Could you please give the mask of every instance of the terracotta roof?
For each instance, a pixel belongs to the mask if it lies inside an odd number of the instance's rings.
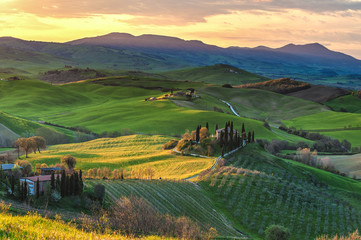
[[[36,182],[38,178],[39,180],[39,182],[48,181],[52,180],[51,179],[51,175],[42,175],[38,176],[35,176],[23,178],[34,182]],[[55,179],[57,178],[57,174],[55,174]],[[61,177],[60,174],[59,177]]]

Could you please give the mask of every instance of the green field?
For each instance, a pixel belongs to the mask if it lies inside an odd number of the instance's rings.
[[[68,154],[76,157],[77,161],[76,168],[86,170],[93,168],[100,168],[107,167],[111,169],[124,169],[129,173],[133,170],[141,168],[151,168],[155,170],[154,178],[160,178],[165,179],[169,178],[176,179],[181,179],[189,177],[211,167],[215,163],[215,158],[200,158],[176,155],[169,150],[162,150],[163,144],[174,138],[162,136],[153,136],[134,135],[130,136],[125,136],[117,138],[102,138],[87,142],[81,143],[58,145],[53,146],[39,154],[30,154],[28,160],[34,166],[38,163],[45,163],[49,165],[60,163],[60,158]]]
[[[354,180],[342,177],[295,162],[281,160],[253,146],[249,146],[227,161],[229,165],[206,174],[199,183],[207,192],[209,197],[217,204],[217,209],[221,209],[233,223],[244,231],[258,238],[264,236],[264,231],[270,224],[279,224],[288,228],[291,232],[291,239],[314,239],[315,236],[323,234],[344,234],[358,228],[361,224],[360,197],[361,184]]]
[[[239,115],[243,117],[266,120],[270,122],[279,122],[280,120],[289,119],[321,112],[325,112],[329,111],[327,108],[320,104],[298,98],[275,93],[268,91],[253,89],[235,88],[231,89],[212,87],[206,87],[199,90],[200,93],[206,94],[216,99],[222,99],[230,103],[234,107],[235,107]],[[201,99],[200,101],[200,105],[207,103]]]
[[[355,96],[350,95],[346,95],[346,96],[339,97],[330,101],[323,103],[326,105],[331,107],[336,111],[341,111],[341,107],[342,108],[348,112],[357,113],[361,113],[361,99]]]
[[[83,126],[98,134],[107,131],[120,131],[127,129],[135,133],[175,135],[182,135],[186,129],[193,129],[199,124],[209,123],[211,129],[218,123],[220,127],[227,121],[233,121],[238,130],[244,122],[247,130],[254,130],[257,137],[269,139],[278,138],[275,134],[263,127],[263,123],[259,121],[228,115],[212,111],[194,110],[178,106],[169,100],[151,101],[145,102],[144,98],[163,95],[160,90],[152,90],[136,87],[105,86],[89,83],[78,83],[55,86],[39,81],[16,81],[0,83],[0,108],[9,113],[29,120],[41,120],[69,127],[74,126]]]
[[[335,168],[345,173],[349,176],[352,177],[356,177],[357,179],[361,179],[361,154],[358,154],[354,155],[345,155],[333,156],[335,155],[328,156],[331,160],[332,164],[336,167]]]
[[[249,83],[262,82],[270,79],[253,73],[228,65],[222,64],[217,64],[217,65],[202,67],[188,69],[162,73],[163,74],[171,79],[180,80],[186,80],[191,81],[211,83],[220,85],[224,84],[239,85]]]
[[[160,213],[168,213],[174,216],[186,216],[197,222],[201,226],[205,229],[212,227],[216,228],[220,235],[236,237],[243,236],[236,231],[225,217],[220,213],[216,211],[213,203],[196,184],[184,181],[173,181],[155,180],[151,181],[137,180],[127,180],[123,181],[115,180],[100,180],[98,181],[86,181],[87,185],[92,186],[98,183],[104,184],[106,188],[106,199],[113,204],[123,196],[129,196],[131,195],[141,197],[149,201]]]
[[[329,111],[300,117],[289,120],[282,121],[288,127],[292,126],[297,128],[313,132],[318,132],[324,135],[339,139],[341,141],[344,139],[348,140],[352,145],[352,147],[357,147],[361,146],[361,138],[359,137],[361,132],[361,114],[354,113],[350,113],[336,112]]]

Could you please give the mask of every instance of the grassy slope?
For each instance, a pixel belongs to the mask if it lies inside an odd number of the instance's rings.
[[[207,191],[209,196],[216,202],[217,209],[224,211],[226,215],[238,227],[256,237],[263,237],[265,228],[271,224],[282,224],[291,230],[292,239],[312,239],[317,235],[335,233],[342,234],[357,228],[361,224],[360,199],[361,183],[348,178],[342,177],[292,161],[285,161],[277,158],[265,152],[258,147],[251,145],[239,152],[237,156],[232,158],[227,162],[233,167],[226,167],[207,176],[199,183]]]
[[[324,103],[324,104],[329,106],[333,108],[336,111],[340,111],[341,108],[343,108],[348,112],[357,113],[361,113],[361,99],[355,96],[349,95],[345,96],[343,96],[329,101]]]
[[[356,176],[359,180],[361,177],[361,154],[357,154],[355,155],[345,155],[333,156],[335,155],[327,156],[332,160],[330,161],[334,164],[335,168],[346,173],[351,177]]]
[[[45,218],[35,214],[30,214],[23,216],[18,216],[9,214],[5,214],[0,212],[0,239],[27,239],[31,240],[44,239],[76,239],[80,240],[84,239],[97,239],[101,240],[112,239],[116,240],[125,239],[135,239],[114,233],[108,234],[103,234],[92,232],[86,232],[82,230],[78,229],[76,225],[72,223],[66,223],[60,220],[53,220]],[[151,240],[160,239],[170,239],[156,236],[148,236],[140,239],[147,239]]]
[[[352,145],[357,147],[361,145],[361,140],[360,136],[361,130],[344,129],[344,127],[361,127],[361,114],[354,113],[350,113],[334,112],[329,111],[300,117],[294,119],[283,121],[287,127],[293,126],[299,129],[314,131],[321,130],[321,134],[339,139],[340,140],[347,139]]]
[[[17,139],[19,136],[24,137],[31,135],[38,134],[37,129],[44,128],[48,129],[47,134],[54,134],[58,133],[65,134],[68,139],[73,139],[73,132],[69,130],[61,128],[47,126],[28,120],[11,115],[4,112],[0,112],[0,134],[1,132],[0,140],[11,142]],[[48,137],[44,136],[46,138]]]
[[[302,116],[329,110],[327,108],[319,104],[312,102],[267,91],[252,89],[242,89],[236,88],[232,89],[209,87],[207,87],[200,90],[200,92],[204,93],[216,98],[225,100],[231,103],[237,110],[240,115],[258,119],[267,119],[267,121],[278,121],[284,119],[290,119],[295,117]]]
[[[192,81],[212,83],[221,85],[227,83],[233,85],[238,85],[247,83],[262,82],[268,80],[268,78],[260,76],[232,66],[220,64],[216,65],[196,68],[175,71],[163,73],[162,74],[172,79],[177,79],[188,80]]]
[[[211,227],[215,227],[219,234],[227,236],[240,236],[229,223],[221,214],[214,210],[214,205],[198,186],[192,183],[183,181],[176,182],[160,180],[147,181],[141,180],[127,180],[123,181],[115,180],[108,180],[106,181],[86,181],[86,185],[93,185],[100,182],[106,186],[106,199],[113,203],[122,196],[128,196],[133,195],[141,197],[150,202],[156,209],[162,213],[168,213],[175,216],[187,216],[198,223],[207,230]]]
[[[59,145],[53,146],[39,154],[31,154],[29,160],[34,166],[38,163],[42,163],[53,164],[60,163],[60,158],[65,155],[69,154],[77,158],[77,163],[76,167],[80,169],[87,170],[91,168],[97,168],[108,167],[112,169],[123,168],[129,171],[139,168],[153,168],[155,172],[154,178],[167,178],[180,179],[192,176],[212,166],[215,160],[211,159],[200,158],[181,156],[172,154],[169,150],[163,151],[161,149],[164,144],[173,138],[162,136],[151,136],[133,135],[116,138],[104,138],[82,143]]]
[[[167,100],[146,102],[143,100],[148,97],[162,95],[163,93],[159,91],[132,87],[124,87],[102,86],[98,84],[84,83],[69,84],[61,86],[52,86],[49,84],[38,81],[16,81],[1,83],[0,98],[0,108],[8,112],[25,118],[37,120],[42,120],[67,126],[84,126],[95,132],[100,133],[104,131],[120,131],[125,128],[141,133],[175,135],[183,134],[186,129],[194,129],[197,124],[204,124],[208,121],[213,129],[216,124],[222,125],[227,121],[233,120],[238,129],[244,121],[247,130],[255,130],[257,137],[267,138],[268,139],[277,138],[275,134],[263,127],[262,122],[223,114],[211,111],[204,111],[194,110],[178,107],[172,102]]]

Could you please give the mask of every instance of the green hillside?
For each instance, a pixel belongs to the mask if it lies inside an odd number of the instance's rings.
[[[208,196],[216,203],[218,209],[222,210],[237,227],[257,238],[263,239],[265,228],[272,224],[279,224],[288,228],[291,232],[291,239],[314,239],[317,235],[326,234],[344,234],[358,228],[361,224],[360,203],[360,196],[361,184],[356,181],[342,177],[295,162],[281,160],[265,152],[255,145],[242,149],[238,154],[227,161],[228,165],[205,175],[201,178],[200,185],[208,192]]]
[[[284,124],[288,127],[292,126],[300,129],[307,130],[313,132],[319,132],[324,135],[336,138],[342,141],[344,139],[348,140],[352,145],[353,147],[357,147],[361,146],[361,138],[359,137],[361,132],[361,114],[354,113],[350,113],[336,112],[328,111],[330,112],[323,112],[305,116],[283,121]]]
[[[238,129],[245,123],[247,130],[254,130],[257,136],[268,139],[278,138],[275,134],[263,127],[263,123],[259,121],[228,115],[212,111],[202,111],[179,107],[169,100],[149,101],[144,101],[145,98],[164,95],[162,91],[138,87],[104,86],[100,84],[88,83],[78,83],[55,86],[40,81],[24,81],[0,82],[0,108],[9,113],[31,120],[41,120],[69,127],[74,126],[83,126],[98,134],[107,131],[115,131],[122,132],[125,128],[135,133],[163,134],[168,135],[182,135],[186,129],[193,129],[199,124],[209,123],[210,127],[214,128],[216,124],[222,125],[227,121],[234,121],[236,128]],[[189,85],[182,82],[183,86],[194,86],[193,83]]]
[[[68,142],[73,138],[73,132],[69,130],[61,128],[47,126],[36,122],[13,116],[4,112],[0,112],[0,146],[11,147],[14,140],[15,140],[19,137],[26,137],[35,135],[42,136],[47,140],[48,144],[57,144],[61,143]]]
[[[185,216],[189,217],[205,229],[212,227],[216,228],[220,235],[236,237],[241,237],[242,235],[234,229],[227,219],[220,213],[216,211],[213,203],[196,184],[184,181],[171,181],[155,180],[151,181],[137,180],[127,180],[123,181],[115,180],[109,180],[107,181],[86,181],[86,184],[92,186],[98,183],[104,184],[106,188],[106,198],[109,202],[113,203],[123,196],[129,197],[131,195],[141,197],[149,201],[160,213],[168,213],[174,216]]]
[[[217,99],[222,99],[230,103],[234,108],[235,106],[237,112],[240,116],[277,122],[284,119],[289,119],[321,112],[329,111],[327,108],[320,104],[294,97],[291,97],[267,91],[254,89],[249,89],[235,88],[231,89],[211,87],[206,87],[199,90],[200,93],[204,93]],[[205,105],[208,103],[202,99],[196,101],[200,101],[200,105]]]
[[[341,110],[342,108],[344,112],[345,111],[353,113],[361,113],[361,99],[355,96],[350,95],[346,95],[346,96],[339,97],[337,98],[324,103],[326,105],[331,107],[336,111],[343,111]]]
[[[239,85],[247,83],[262,82],[268,80],[268,78],[255,74],[246,71],[229,65],[221,64],[215,64],[217,65],[188,69],[162,73],[164,75],[170,78],[170,79],[183,80],[202,82],[211,83],[220,85],[224,84]]]

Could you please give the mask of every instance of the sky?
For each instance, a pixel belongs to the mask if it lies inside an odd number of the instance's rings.
[[[227,0],[132,0],[0,0],[0,36],[10,36],[28,40],[63,42],[81,38],[102,35],[112,32],[123,32],[135,35],[148,34],[157,34],[177,37],[188,40],[200,40],[206,43],[226,47],[230,46],[253,47],[261,45],[271,47],[280,47],[289,43],[302,44],[318,42],[333,50],[347,53],[361,60],[361,0]]]

